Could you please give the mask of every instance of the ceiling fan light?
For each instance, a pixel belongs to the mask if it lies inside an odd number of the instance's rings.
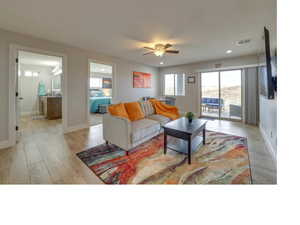
[[[157,56],[163,56],[165,52],[164,50],[157,50],[153,52],[155,53],[154,54]]]

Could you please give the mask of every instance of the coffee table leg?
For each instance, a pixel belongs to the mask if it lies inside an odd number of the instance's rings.
[[[191,164],[191,138],[189,138],[188,143],[188,164]]]
[[[203,132],[203,145],[205,145],[206,132],[204,127]]]
[[[164,133],[164,154],[166,154],[167,150],[167,135],[165,131]]]

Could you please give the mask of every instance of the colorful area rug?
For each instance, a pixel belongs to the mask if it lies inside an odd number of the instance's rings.
[[[163,134],[156,137],[132,150],[128,157],[124,151],[113,145],[108,145],[104,144],[79,153],[77,155],[104,183],[109,184],[251,184],[251,173],[246,138],[217,132],[207,131],[206,141],[206,145],[199,148],[200,149],[192,154],[192,162],[189,166],[187,162],[187,156],[168,149],[166,156],[163,153]]]

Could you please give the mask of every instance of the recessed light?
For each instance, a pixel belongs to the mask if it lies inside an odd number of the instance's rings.
[[[232,50],[228,50],[227,49],[226,54],[228,54],[232,53]]]
[[[160,62],[161,65],[165,64],[163,63],[165,62]]]

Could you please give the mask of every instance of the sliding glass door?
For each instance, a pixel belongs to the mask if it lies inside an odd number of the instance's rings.
[[[221,111],[221,118],[230,119],[234,119],[241,120],[242,118],[242,101],[241,92],[242,94],[241,85],[241,70],[231,70],[229,71],[221,71],[220,74],[220,97],[222,101],[223,107]]]
[[[241,120],[242,118],[242,101],[241,78],[241,70],[227,70],[225,71],[212,72],[202,73],[201,76],[201,116],[206,117],[210,117],[222,119]]]
[[[219,100],[219,73],[217,72],[211,72],[207,73],[202,73],[201,76],[202,96],[202,106],[201,108],[203,117],[204,116],[215,117],[219,118],[219,110],[220,106],[218,102]]]

